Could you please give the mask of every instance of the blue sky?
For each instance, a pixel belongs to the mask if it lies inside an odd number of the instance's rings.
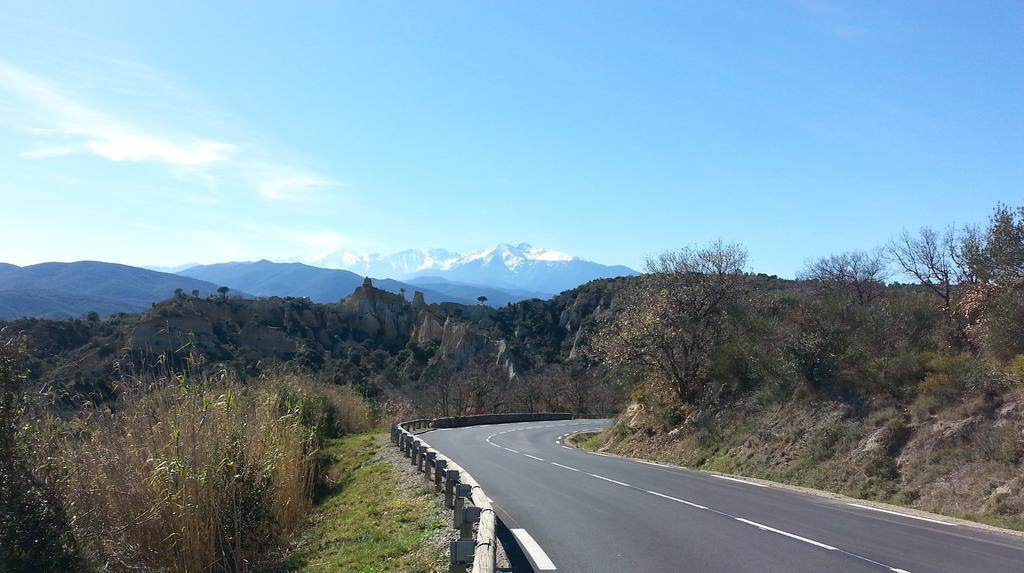
[[[366,252],[435,246],[463,252],[500,242],[528,242],[603,262],[638,266],[645,255],[720,238],[746,244],[754,270],[791,276],[808,257],[879,245],[904,228],[983,222],[997,202],[1024,204],[1024,2],[842,2],[795,0],[774,2],[300,2],[28,2],[8,3],[0,13],[0,202],[5,233],[0,260],[19,264],[84,258],[150,265],[319,256],[338,249]]]

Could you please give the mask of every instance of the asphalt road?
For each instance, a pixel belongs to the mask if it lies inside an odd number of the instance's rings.
[[[860,507],[844,501],[692,471],[585,452],[562,444],[563,437],[572,432],[603,427],[608,421],[580,420],[479,426],[426,432],[419,437],[472,473],[494,503],[499,515],[510,529],[525,529],[561,573],[688,572],[786,572],[875,573],[882,571],[919,573],[1024,572],[1024,538],[941,521],[932,521]]]

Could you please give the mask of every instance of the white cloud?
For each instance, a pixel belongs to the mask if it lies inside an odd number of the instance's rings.
[[[0,61],[0,94],[6,91],[23,104],[23,109],[0,117],[0,123],[12,126],[32,139],[35,145],[18,154],[25,159],[40,160],[70,155],[87,155],[114,162],[152,163],[170,167],[168,175],[180,181],[199,185],[219,198],[227,192],[241,190],[255,193],[271,202],[305,202],[317,198],[325,190],[344,187],[343,183],[305,169],[267,158],[286,154],[249,145],[241,145],[182,133],[179,127],[172,131],[114,116],[68,93],[64,85]],[[173,91],[165,79],[159,82],[160,91],[145,89],[156,72],[149,67],[127,66],[131,70],[141,67],[138,77],[108,79],[119,88],[115,92],[124,96],[123,86],[139,85],[134,97],[152,97],[151,93]],[[165,117],[155,110],[168,110],[167,102],[143,99],[152,116]],[[192,112],[201,109],[200,105],[190,105]]]
[[[321,189],[344,187],[343,183],[333,181],[316,176],[300,173],[292,173],[269,177],[257,185],[258,192],[265,198],[272,201],[304,199],[309,197],[311,193]]]
[[[40,159],[70,155],[76,153],[80,152],[80,149],[73,146],[54,146],[50,147],[41,147],[25,151],[18,154],[22,157],[30,159]]]
[[[58,136],[75,141],[74,145],[51,146],[24,152],[23,156],[35,159],[75,153],[88,153],[113,161],[153,162],[181,166],[203,165],[227,160],[235,149],[235,145],[198,138],[172,138],[149,134],[143,129],[80,103],[62,93],[59,87],[43,78],[0,62],[0,87],[24,99],[41,114],[40,120],[50,124],[47,128],[32,130],[42,136]]]

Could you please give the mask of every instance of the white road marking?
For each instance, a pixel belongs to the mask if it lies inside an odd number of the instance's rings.
[[[886,569],[893,573],[911,573],[905,569],[897,568],[845,550],[743,518],[685,500],[666,495],[652,490],[644,490],[626,483],[583,471],[592,477],[700,509],[709,511],[745,524],[827,550],[836,551],[843,554]],[[555,571],[555,566],[525,530],[512,530],[512,531],[521,545],[530,555],[531,560],[536,561],[537,571]],[[957,525],[952,523],[920,517],[863,505],[850,503],[851,506],[947,525]],[[760,487],[768,487],[767,485],[717,474],[709,474],[718,478]],[[674,470],[685,469],[674,466],[630,458],[622,458],[629,460]],[[508,430],[489,436],[487,440],[490,444],[490,438],[503,433],[560,426],[545,426],[543,427],[525,427]],[[546,462],[555,466],[575,472],[582,472],[580,470],[554,462]],[[516,454],[521,452],[502,446],[496,446]],[[596,452],[587,452],[606,457],[616,457]],[[530,454],[523,455],[541,461],[546,461]],[[564,449],[576,449],[561,444]]]
[[[649,461],[630,458],[632,460],[642,464],[654,466],[667,469],[680,469],[678,467],[656,462]]]
[[[607,481],[622,486],[629,487],[633,487],[630,484],[611,479],[606,477],[591,473],[586,474],[605,481]]]
[[[555,571],[557,570],[554,564],[539,545],[525,529],[512,529],[510,530],[517,540],[519,544],[527,553],[538,571]]]
[[[502,447],[502,449],[515,454],[519,454],[520,452],[516,450],[510,448],[504,447]]]
[[[548,462],[555,466],[563,468],[571,471],[578,472],[581,470],[574,468],[554,462]]]
[[[757,483],[727,476],[715,474],[710,474],[713,476],[718,478],[727,480],[746,484],[764,488],[765,487],[769,487],[764,484]]]
[[[704,510],[708,510],[709,508],[705,506],[663,494],[655,491],[649,490],[645,490],[647,493],[673,501],[687,505],[696,508]]]
[[[933,523],[945,525],[955,526],[955,523],[947,522],[915,515],[893,511],[875,507],[853,503],[848,503],[848,505],[855,507],[899,516],[923,521]]]
[[[752,521],[743,518],[735,517],[737,521],[751,525],[765,531],[771,532],[813,545],[825,549],[833,551],[838,551],[838,548],[809,539],[804,537],[771,527]]]

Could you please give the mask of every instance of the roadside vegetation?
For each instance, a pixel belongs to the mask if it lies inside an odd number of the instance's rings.
[[[445,519],[440,499],[419,475],[403,471],[402,459],[389,445],[387,431],[373,431],[328,440],[322,452],[326,462],[325,475],[308,527],[283,562],[266,570],[273,573],[294,572],[379,573],[427,573],[447,571],[447,543],[453,530]]]
[[[1024,210],[998,206],[986,227],[904,232],[879,250],[841,253],[808,262],[799,282],[787,283],[746,272],[746,252],[741,246],[721,243],[669,252],[648,261],[647,274],[632,282],[616,299],[590,344],[594,360],[635,381],[627,410],[604,438],[609,451],[810,486],[1023,529],[1024,525]],[[892,283],[892,279],[913,280],[911,284]]]
[[[201,357],[191,356],[188,370],[153,378],[121,380],[117,401],[85,407],[73,416],[61,417],[24,395],[24,344],[15,337],[2,342],[0,421],[0,447],[2,451],[0,569],[7,571],[118,571],[141,570],[197,571],[249,571],[267,559],[268,550],[280,545],[306,521],[323,463],[321,449],[327,440],[372,426],[370,407],[351,388],[308,384],[289,376],[266,377],[243,384],[203,367]]]

